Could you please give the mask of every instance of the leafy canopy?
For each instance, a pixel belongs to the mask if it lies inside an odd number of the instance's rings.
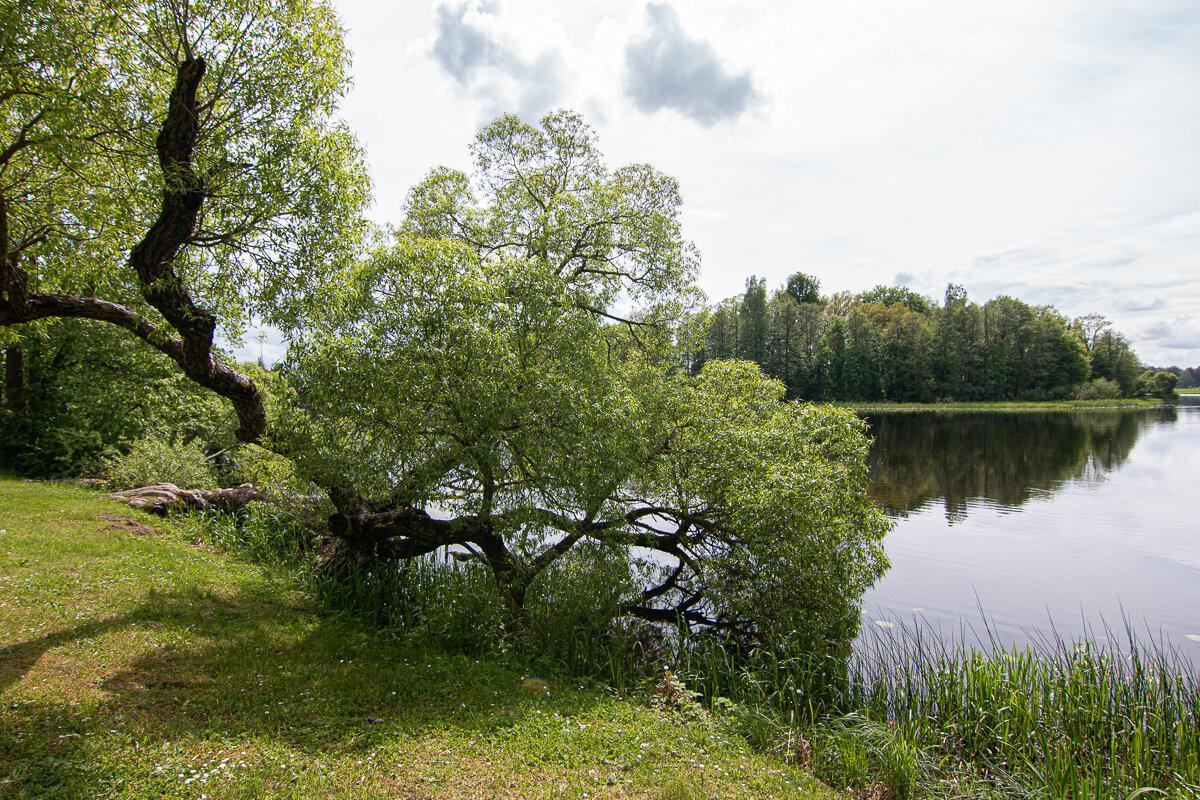
[[[127,255],[155,223],[164,194],[193,192],[202,211],[173,267],[197,305],[216,314],[228,335],[236,336],[251,315],[290,328],[315,289],[353,254],[368,187],[355,139],[332,115],[348,84],[349,57],[333,10],[322,0],[22,0],[0,7],[0,197],[5,205],[7,254],[20,256],[32,292],[64,292],[134,305],[154,319],[126,265]],[[161,162],[162,125],[181,67],[195,61],[204,66],[195,101],[195,143],[188,165]]]
[[[480,132],[474,176],[439,168],[411,192],[405,223],[358,268],[352,291],[309,328],[288,361],[304,401],[284,428],[301,433],[291,446],[310,471],[343,478],[377,508],[415,509],[449,523],[437,542],[459,544],[488,563],[513,608],[519,610],[530,581],[560,557],[587,542],[618,549],[630,565],[649,563],[651,579],[624,600],[625,613],[746,635],[802,629],[813,646],[849,635],[857,623],[857,600],[887,564],[880,543],[888,524],[866,497],[865,428],[848,411],[783,403],[783,387],[746,362],[711,362],[697,377],[681,372],[668,326],[694,297],[695,250],[679,234],[677,186],[648,166],[607,170],[585,125],[576,116],[560,111],[533,127],[506,116]],[[408,529],[410,542],[433,536]]]
[[[782,387],[745,362],[711,362],[695,377],[681,371],[674,331],[699,300],[696,250],[680,233],[678,184],[646,164],[607,168],[590,129],[576,115],[558,111],[534,126],[507,115],[482,130],[473,147],[474,172],[435,169],[411,192],[403,223],[360,256],[367,184],[352,137],[331,116],[347,83],[347,56],[333,12],[320,0],[32,0],[0,10],[0,325],[21,335],[55,317],[80,317],[121,326],[173,360],[191,380],[233,401],[243,442],[262,441],[291,456],[300,473],[324,488],[333,504],[330,562],[363,566],[423,555],[448,544],[486,564],[518,625],[532,581],[578,550],[615,554],[643,581],[620,598],[619,613],[713,629],[734,637],[773,637],[796,627],[816,648],[853,633],[856,599],[883,568],[884,517],[867,501],[864,428],[849,412],[784,404]],[[286,365],[297,391],[282,409],[269,408],[253,377],[213,357],[214,327],[235,336],[252,316],[279,325],[296,341]]]

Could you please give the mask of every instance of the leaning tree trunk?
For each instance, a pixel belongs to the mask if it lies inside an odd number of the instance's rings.
[[[251,501],[268,499],[265,495],[251,484],[243,484],[234,488],[207,490],[194,490],[182,489],[170,483],[159,483],[153,485],[115,493],[108,496],[109,499],[124,502],[133,507],[162,516],[172,512],[213,509],[228,513],[240,513]]]
[[[472,541],[487,530],[485,523],[474,517],[466,517],[453,520],[434,519],[424,509],[408,506],[385,509],[372,508],[366,503],[360,501],[356,503],[342,502],[342,511],[329,516],[329,533],[325,538],[317,564],[318,571],[326,576],[341,579],[347,577],[351,570],[367,570],[377,563],[394,563],[433,552],[440,547]]]

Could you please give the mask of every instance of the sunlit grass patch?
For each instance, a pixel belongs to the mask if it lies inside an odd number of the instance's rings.
[[[755,754],[715,720],[652,709],[585,682],[547,673],[550,695],[532,697],[520,689],[522,673],[496,661],[404,645],[394,635],[346,614],[323,611],[299,589],[293,574],[228,556],[212,543],[198,548],[196,532],[135,514],[80,490],[0,479],[0,621],[0,798],[155,798],[764,797],[828,796],[799,768]],[[100,518],[101,514],[127,515],[161,532],[155,537]]]

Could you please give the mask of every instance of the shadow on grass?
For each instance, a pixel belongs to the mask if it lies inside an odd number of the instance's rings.
[[[585,713],[602,699],[591,693],[559,692],[549,701],[522,694],[518,674],[491,663],[409,649],[356,620],[318,614],[281,601],[275,587],[267,585],[154,594],[128,613],[77,625],[0,649],[0,694],[37,667],[37,661],[59,649],[59,661],[78,666],[81,674],[50,676],[65,688],[50,698],[10,701],[0,711],[0,797],[90,797],[105,793],[117,774],[150,773],[147,750],[197,753],[230,745],[335,756],[365,753],[387,742],[457,728],[486,736],[518,724],[535,710],[551,708],[564,716]],[[125,648],[123,658],[95,654],[115,647]],[[124,665],[105,675],[105,658]],[[78,690],[84,686],[102,693],[82,699]]]

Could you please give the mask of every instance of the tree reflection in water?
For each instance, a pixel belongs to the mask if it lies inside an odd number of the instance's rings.
[[[965,519],[970,500],[983,499],[1004,507],[1019,507],[1031,499],[1052,493],[1067,480],[1102,481],[1128,458],[1143,428],[1154,422],[1174,422],[1174,408],[1147,410],[1096,410],[1056,412],[873,412],[865,415],[875,440],[870,459],[872,499],[889,513],[900,516],[943,501],[950,525]]]

